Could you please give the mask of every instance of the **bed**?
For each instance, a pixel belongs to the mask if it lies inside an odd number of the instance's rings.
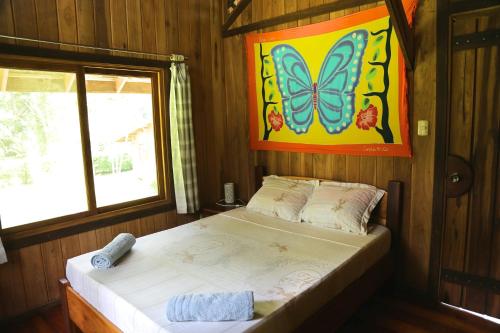
[[[96,332],[244,332],[331,331],[340,325],[393,274],[395,248],[399,227],[401,203],[401,183],[391,181],[388,185],[387,218],[373,223],[369,234],[364,236],[323,229],[302,223],[289,223],[275,217],[266,216],[241,208],[205,218],[179,227],[139,238],[132,251],[111,271],[97,271],[90,264],[91,252],[68,260],[65,280],[61,281],[62,300],[68,332],[76,326],[85,333]],[[165,303],[168,298],[176,294],[237,290],[254,290],[256,316],[252,321],[203,323],[197,322],[171,323],[165,317]]]

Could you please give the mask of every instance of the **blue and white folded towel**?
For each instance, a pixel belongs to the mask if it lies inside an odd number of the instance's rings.
[[[226,292],[207,294],[178,295],[173,297],[168,300],[166,309],[167,319],[174,322],[187,321],[205,321],[209,322],[222,321],[245,321],[253,319],[254,311],[254,300],[252,291],[244,291],[240,292]]]
[[[109,243],[95,254],[91,257],[91,262],[94,267],[100,269],[107,269],[113,266],[115,262],[131,249],[136,242],[135,238],[132,234],[128,233],[120,233]]]

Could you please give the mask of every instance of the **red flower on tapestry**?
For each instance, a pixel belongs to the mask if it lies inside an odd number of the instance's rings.
[[[368,130],[372,127],[375,127],[377,122],[377,118],[378,112],[377,108],[371,104],[370,104],[367,109],[363,110],[360,110],[357,116],[356,123],[356,125],[359,129]]]
[[[282,115],[278,112],[279,113],[276,113],[272,111],[268,116],[268,119],[273,130],[278,131],[282,128],[283,124],[283,119]]]

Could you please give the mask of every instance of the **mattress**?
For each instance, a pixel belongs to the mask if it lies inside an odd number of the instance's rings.
[[[323,229],[303,223],[292,223],[239,208],[228,212],[209,217],[178,227],[139,238],[131,251],[114,267],[108,270],[96,270],[90,265],[91,252],[68,260],[66,270],[67,277],[74,290],[124,332],[169,332],[173,333],[210,332],[283,332],[290,331],[361,275],[389,251],[390,243],[390,232],[383,226],[374,226],[368,235],[364,236]],[[166,301],[170,296],[188,293],[203,293],[253,290],[255,302],[255,320],[243,322],[169,322],[166,318]]]

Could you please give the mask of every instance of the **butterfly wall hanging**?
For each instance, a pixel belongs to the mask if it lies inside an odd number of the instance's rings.
[[[248,91],[250,119],[250,145],[252,149],[367,155],[396,156],[411,156],[409,137],[406,72],[403,59],[386,7],[381,6],[334,20],[302,27],[267,33],[246,35],[248,71]],[[404,0],[403,3],[410,23],[416,6],[416,0]]]

